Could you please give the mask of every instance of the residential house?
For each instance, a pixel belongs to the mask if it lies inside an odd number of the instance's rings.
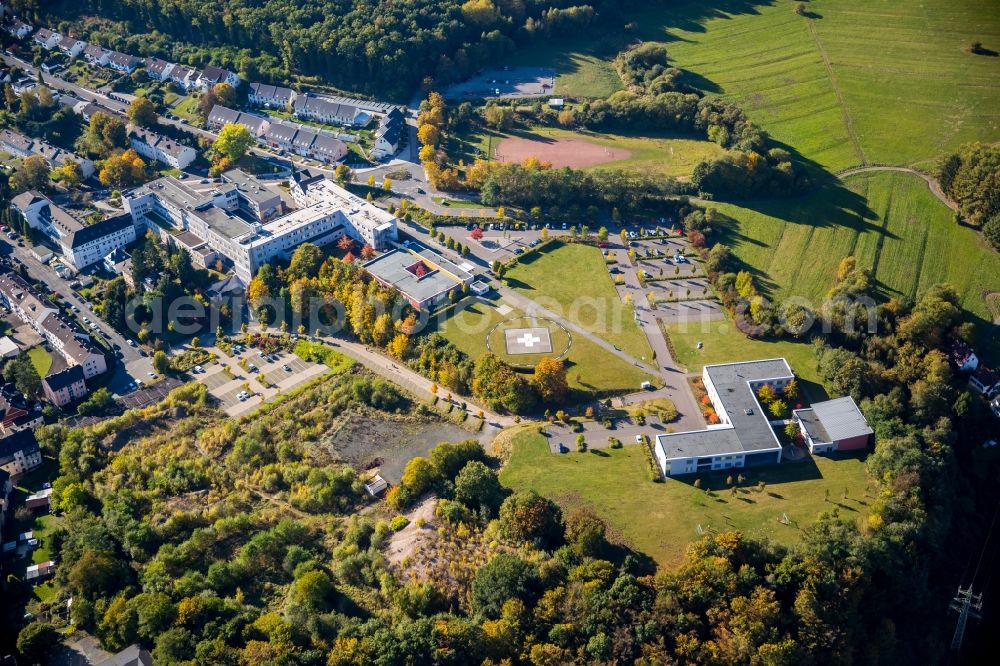
[[[19,346],[8,336],[2,336],[0,339],[0,359],[8,359],[16,357],[20,352]]]
[[[7,32],[18,39],[23,39],[33,32],[33,26],[15,18],[6,28]]]
[[[60,34],[52,31],[46,28],[40,28],[34,35],[33,39],[34,43],[48,50],[51,50],[55,48],[62,38]]]
[[[41,451],[33,431],[28,429],[16,432],[11,435],[0,440],[0,470],[5,472],[16,482],[23,475],[42,465],[42,458]]]
[[[308,94],[296,96],[293,105],[294,113],[297,118],[323,123],[347,126],[362,126],[368,123],[371,117],[368,113],[353,105],[334,102],[326,98]]]
[[[193,148],[179,143],[174,140],[141,128],[135,127],[130,130],[129,134],[130,144],[137,153],[147,158],[159,161],[175,168],[182,169],[191,164],[197,157],[197,151]]]
[[[196,86],[197,78],[198,75],[196,71],[188,67],[179,64],[173,66],[167,75],[169,80],[185,91],[189,91]]]
[[[24,429],[34,429],[42,424],[43,420],[41,410],[41,406],[38,402],[30,400],[16,389],[15,385],[7,383],[0,386],[0,436],[7,436]]]
[[[62,318],[54,307],[18,274],[8,270],[0,273],[0,300],[23,321],[30,324],[59,353],[64,357],[68,365],[78,365],[82,367],[85,379],[90,379],[105,372],[107,368],[106,358],[90,342],[89,336],[78,328],[76,324]]]
[[[26,569],[25,580],[32,583],[36,583],[55,574],[55,563],[50,560],[33,565],[29,565]]]
[[[44,141],[31,138],[9,129],[0,130],[0,148],[14,155],[21,157],[27,157],[33,155],[38,155],[44,158],[52,168],[63,166],[70,160],[76,162],[84,179],[91,177],[95,172],[95,166],[92,161],[69,151],[54,146]]]
[[[130,73],[142,64],[142,60],[134,56],[116,51],[112,51],[109,56],[107,66],[114,70],[126,73]]]
[[[23,158],[27,157],[33,154],[32,150],[34,143],[32,140],[18,132],[9,129],[0,130],[0,148],[9,153],[15,156]]]
[[[979,367],[979,360],[973,349],[965,341],[955,338],[951,338],[948,352],[948,358],[954,368],[959,372],[973,372]]]
[[[42,380],[42,388],[45,398],[54,405],[61,408],[71,403],[84,398],[89,394],[81,366],[71,366],[59,372],[49,375]]]
[[[25,507],[31,510],[43,508],[48,509],[50,506],[50,499],[53,492],[53,488],[49,487],[36,492],[26,497],[25,502]]]
[[[81,54],[87,45],[87,43],[81,40],[68,36],[63,36],[56,45],[58,50],[71,58],[75,58]]]
[[[40,140],[34,142],[33,150],[34,154],[44,157],[52,168],[62,167],[71,161],[76,163],[80,170],[81,175],[84,180],[88,179],[96,173],[96,167],[93,161],[77,154],[52,145]]]
[[[266,118],[238,111],[219,105],[215,105],[206,119],[209,129],[217,130],[227,124],[239,124],[247,128],[253,136],[259,139],[264,135],[270,124]]]
[[[405,128],[405,121],[399,109],[394,107],[393,111],[383,117],[375,133],[375,140],[372,150],[372,155],[378,159],[390,157],[396,153]]]
[[[709,365],[704,366],[702,377],[706,392],[720,420],[719,424],[700,430],[657,435],[653,449],[654,456],[664,476],[672,476],[777,463],[781,461],[782,447],[768,419],[767,413],[757,399],[757,392],[766,385],[779,392],[795,377],[784,357],[754,361]]]
[[[993,397],[996,393],[1000,392],[1000,372],[988,367],[984,364],[980,363],[977,368],[970,376],[968,382],[969,386],[975,391],[988,398]]]
[[[263,137],[264,142],[275,149],[290,151],[302,156],[318,160],[327,163],[332,163],[340,160],[347,154],[348,148],[344,142],[327,133],[303,127],[297,127],[291,124],[274,122],[270,124]]]
[[[149,652],[137,644],[133,644],[114,655],[104,660],[97,663],[96,666],[153,666],[153,660]]]
[[[226,69],[208,65],[201,73],[197,81],[197,86],[202,90],[206,91],[216,85],[221,83],[225,83],[235,88],[240,85],[240,79],[236,74]]]
[[[287,123],[277,122],[271,122],[263,137],[265,143],[270,147],[277,150],[283,150],[287,151],[292,149],[292,142],[298,130],[297,126]]]
[[[83,51],[83,57],[86,62],[95,66],[105,67],[108,65],[112,52],[107,49],[95,44],[88,44]]]
[[[249,87],[248,100],[251,105],[272,109],[285,109],[295,101],[296,94],[292,89],[283,87],[260,83],[251,83]]]
[[[22,77],[11,83],[14,93],[19,96],[34,89],[37,84],[37,79],[30,75]]]
[[[812,454],[865,449],[870,444],[873,432],[854,400],[849,395],[837,399],[814,403],[808,408],[793,410],[793,418],[798,423],[803,439]]]
[[[174,64],[158,58],[154,58],[150,57],[145,59],[144,64],[144,68],[147,75],[150,79],[161,81],[169,80],[170,74],[175,66]]]

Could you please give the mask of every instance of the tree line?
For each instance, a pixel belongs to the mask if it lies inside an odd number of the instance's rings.
[[[633,1],[597,0],[576,6],[552,0],[408,0],[390,3],[367,1],[346,4],[337,0],[237,0],[220,4],[186,0],[98,0],[43,2],[31,0],[22,3],[22,15],[50,18],[54,27],[71,19],[83,37],[129,53],[151,55],[194,66],[213,64],[232,68],[249,80],[265,79],[284,84],[298,74],[348,90],[356,90],[405,100],[427,77],[439,83],[460,80],[512,53],[517,45],[561,35],[597,30],[599,15],[608,20],[622,22],[622,7],[632,6]],[[82,17],[95,15],[112,21],[76,21]]]

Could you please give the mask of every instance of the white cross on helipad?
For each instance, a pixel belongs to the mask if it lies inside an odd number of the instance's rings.
[[[536,344],[541,342],[541,338],[535,335],[530,332],[527,332],[520,337],[516,339],[516,343],[517,342],[525,347],[530,348]]]

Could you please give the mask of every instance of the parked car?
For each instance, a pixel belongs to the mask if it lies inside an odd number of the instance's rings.
[[[287,372],[291,372],[291,368],[286,364],[285,363],[282,367],[283,370]]]

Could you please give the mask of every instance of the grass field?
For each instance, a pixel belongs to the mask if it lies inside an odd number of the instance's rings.
[[[47,374],[53,363],[51,355],[42,346],[37,346],[28,350],[28,355],[40,377],[44,378]]]
[[[619,49],[617,40],[605,43],[594,40],[590,34],[585,42],[571,40],[543,40],[534,44],[519,47],[509,60],[503,62],[509,66],[535,66],[556,67],[557,75],[553,95],[560,97],[585,98],[605,97],[622,88],[621,80],[610,62]]]
[[[708,4],[692,1],[648,8],[634,16],[639,39],[666,41],[672,64],[694,73],[693,81],[707,91],[733,97],[776,139],[791,146],[828,169],[836,170],[865,162],[930,166],[934,157],[969,141],[1000,139],[1000,58],[973,55],[964,50],[973,40],[981,40],[985,47],[1000,51],[1000,13],[992,0],[926,0],[920,3],[902,3],[889,0],[826,0],[807,5],[813,19],[795,15],[793,0]]]
[[[673,346],[676,361],[684,365],[689,373],[700,373],[703,365],[741,361],[739,360],[785,357],[799,379],[806,398],[812,401],[824,400],[828,397],[820,384],[815,354],[812,344],[807,341],[798,342],[789,340],[761,340],[748,338],[737,330],[732,321],[728,318],[719,320],[673,324],[665,326],[665,330]],[[701,349],[696,348],[699,342],[703,345]]]
[[[801,295],[817,305],[834,282],[837,266],[842,257],[854,254],[861,266],[872,269],[883,296],[913,299],[934,284],[947,282],[956,288],[964,306],[982,325],[990,319],[985,294],[1000,291],[1000,254],[988,248],[976,231],[956,224],[952,212],[932,195],[924,181],[908,174],[881,172],[850,176],[844,188],[822,190],[801,199],[757,203],[754,210],[729,204],[715,204],[718,210],[735,220],[735,228],[727,241],[738,257],[753,269],[773,299]]]
[[[651,359],[652,353],[645,335],[634,319],[634,308],[621,302],[599,249],[591,246],[554,242],[523,258],[507,274],[507,281],[510,286],[535,301],[588,331],[620,347],[627,353],[638,359]]]
[[[803,528],[815,520],[820,513],[837,509],[842,516],[861,518],[867,511],[866,487],[870,484],[874,495],[875,484],[868,481],[863,461],[856,458],[830,459],[818,457],[805,462],[744,470],[747,489],[735,498],[726,487],[727,472],[701,475],[701,490],[692,485],[696,476],[670,479],[661,484],[649,481],[646,460],[639,446],[605,450],[606,456],[589,453],[551,454],[545,439],[532,429],[516,435],[510,459],[501,472],[502,483],[517,490],[532,489],[560,504],[564,510],[577,506],[589,506],[608,522],[610,536],[650,556],[663,566],[675,563],[682,557],[686,544],[698,538],[697,525],[706,532],[740,530],[753,537],[764,537],[786,545],[800,541]],[[763,494],[755,490],[758,480],[766,483]],[[783,513],[788,515],[791,525],[779,523]],[[706,487],[716,491],[712,497],[706,494]]]
[[[654,380],[639,369],[606,351],[582,336],[574,335],[571,349],[566,359],[571,389],[600,393],[614,393],[638,391],[642,381]],[[440,332],[462,351],[475,360],[487,351],[485,340],[488,333],[496,324],[508,319],[521,317],[523,313],[516,310],[501,316],[494,307],[477,302],[443,322],[439,328]],[[507,358],[520,362],[524,357]]]
[[[563,140],[580,140],[615,149],[622,149],[630,152],[629,157],[585,167],[586,170],[617,168],[628,169],[682,178],[689,177],[699,161],[720,158],[726,151],[713,142],[686,137],[672,136],[632,136],[571,130],[551,127],[534,127],[529,129],[505,133],[479,130],[473,130],[460,137],[455,137],[447,149],[455,161],[462,158],[468,164],[478,156],[493,155],[497,145],[506,137],[517,137],[540,141]]]

